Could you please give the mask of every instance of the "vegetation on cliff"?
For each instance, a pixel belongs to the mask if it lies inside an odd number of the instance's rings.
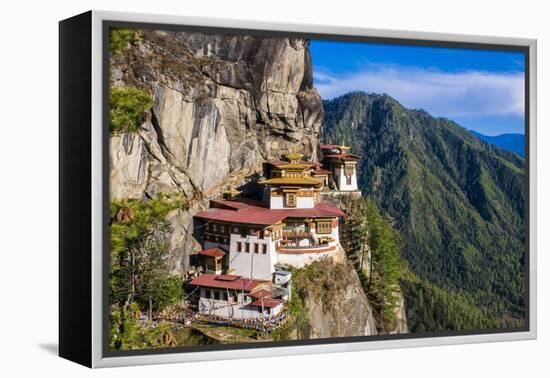
[[[152,344],[156,343],[156,335],[163,330],[150,329],[153,334],[147,334],[135,321],[136,313],[147,312],[149,321],[152,321],[153,313],[159,311],[181,300],[183,295],[181,278],[169,272],[166,262],[166,255],[168,254],[170,226],[166,220],[166,215],[172,210],[183,207],[183,200],[178,197],[159,196],[147,201],[129,200],[111,203],[110,210],[111,221],[110,228],[110,261],[109,290],[111,309],[111,342],[117,349],[139,347],[145,338],[150,338]],[[131,340],[141,340],[134,345]]]
[[[147,111],[151,109],[153,102],[151,95],[147,91],[133,87],[121,87],[111,86],[109,93],[109,105],[110,133],[115,134],[123,132],[138,132],[140,126],[143,122]]]
[[[525,206],[524,179],[524,161],[519,156],[482,142],[466,130],[449,120],[432,117],[423,111],[405,109],[396,101],[388,96],[354,92],[324,103],[325,117],[325,141],[346,142],[358,154],[362,156],[358,169],[358,182],[363,194],[374,201],[386,217],[390,219],[403,238],[402,255],[412,274],[405,274],[401,283],[404,292],[410,330],[475,329],[482,327],[521,325],[525,316],[525,282],[524,263],[525,249],[524,220]],[[448,311],[449,307],[458,311]]]
[[[109,35],[109,46],[111,54],[116,54],[133,43],[138,42],[141,38],[140,32],[134,29],[118,28],[111,28]]]
[[[287,303],[286,307],[290,317],[290,321],[285,328],[274,335],[277,340],[293,338],[304,339],[319,337],[332,337],[353,336],[376,333],[371,307],[358,278],[353,268],[346,262],[336,262],[329,258],[325,258],[311,263],[301,268],[291,268],[292,274],[292,291],[291,300]]]
[[[341,196],[342,206],[346,213],[341,232],[341,242],[354,266],[361,280],[362,285],[373,308],[379,333],[388,333],[396,327],[396,311],[399,304],[398,295],[400,291],[399,281],[401,277],[402,265],[400,254],[400,241],[398,235],[393,229],[391,223],[382,216],[374,201],[362,198],[354,198],[350,196]]]

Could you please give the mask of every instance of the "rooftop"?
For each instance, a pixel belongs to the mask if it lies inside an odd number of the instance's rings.
[[[321,203],[316,204],[314,208],[278,209],[270,209],[257,202],[244,201],[240,200],[218,200],[212,201],[212,206],[220,206],[224,208],[215,207],[202,211],[196,214],[197,217],[203,219],[233,223],[254,224],[266,226],[276,224],[287,218],[328,218],[341,217],[345,215],[343,211],[337,207]]]
[[[221,257],[225,256],[226,253],[222,250],[218,248],[212,248],[208,249],[199,251],[198,254],[211,257]]]
[[[251,297],[256,298],[254,299],[259,299],[264,298],[262,299],[270,298],[272,297],[272,293],[270,290],[262,289],[260,290],[259,290],[248,295]]]
[[[323,156],[326,158],[332,159],[347,160],[356,160],[360,159],[360,156],[348,153],[342,153],[338,154],[328,154]]]
[[[277,306],[284,302],[282,301],[284,300],[276,299],[257,299],[251,303],[251,305],[256,306],[268,308],[272,308]]]
[[[274,178],[266,180],[260,182],[260,184],[271,185],[295,185],[314,186],[318,186],[322,184],[317,180],[313,179],[309,177],[277,177],[279,178]]]
[[[319,167],[319,168],[314,169],[311,174],[314,175],[324,175],[331,174],[333,173],[329,170],[324,168]]]
[[[276,167],[279,167],[294,164],[285,160],[271,160],[265,162]],[[320,166],[320,164],[315,162],[307,161],[303,160],[299,160],[294,163],[295,164],[297,164],[305,166]]]
[[[241,290],[249,292],[261,284],[268,282],[268,281],[257,280],[253,279],[242,278],[241,276],[233,275],[202,274],[198,277],[192,280],[189,284],[198,286],[216,288],[223,288],[230,289]]]

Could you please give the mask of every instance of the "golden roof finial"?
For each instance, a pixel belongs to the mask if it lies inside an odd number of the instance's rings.
[[[351,147],[345,145],[344,141],[342,139],[342,144],[341,142],[340,146],[337,146],[341,149],[339,150],[349,150]]]
[[[297,163],[302,159],[303,155],[303,154],[295,152],[292,152],[286,155],[286,156],[288,160],[292,163]]]
[[[236,197],[241,194],[241,192],[237,190],[231,185],[232,186],[229,186],[227,190],[223,192],[223,197],[226,199],[232,199]]]

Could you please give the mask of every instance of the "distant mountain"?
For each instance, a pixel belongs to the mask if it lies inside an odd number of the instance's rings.
[[[486,328],[522,325],[524,320],[524,216],[525,206],[524,179],[524,161],[517,155],[483,142],[452,121],[432,117],[426,112],[406,109],[390,96],[354,92],[323,103],[325,114],[324,141],[351,145],[353,152],[362,156],[358,166],[359,185],[365,196],[372,198],[393,222],[403,238],[402,258],[407,262],[407,273],[401,284],[405,297],[409,328],[412,332]]]
[[[480,139],[488,143],[509,151],[514,152],[523,157],[525,156],[525,135],[517,133],[511,133],[503,134],[495,136],[487,136],[472,130],[470,130],[471,133]]]

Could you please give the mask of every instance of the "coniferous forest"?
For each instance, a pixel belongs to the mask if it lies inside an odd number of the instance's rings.
[[[405,263],[404,272],[400,282],[405,296],[408,324],[411,332],[522,326],[525,316],[524,303],[525,287],[524,259],[525,253],[525,192],[524,160],[516,154],[505,151],[481,141],[450,120],[432,117],[426,112],[406,109],[389,96],[354,92],[324,103],[325,115],[325,140],[334,143],[346,143],[362,157],[359,166],[359,185],[364,195],[376,203],[393,224],[403,239],[402,257]]]

